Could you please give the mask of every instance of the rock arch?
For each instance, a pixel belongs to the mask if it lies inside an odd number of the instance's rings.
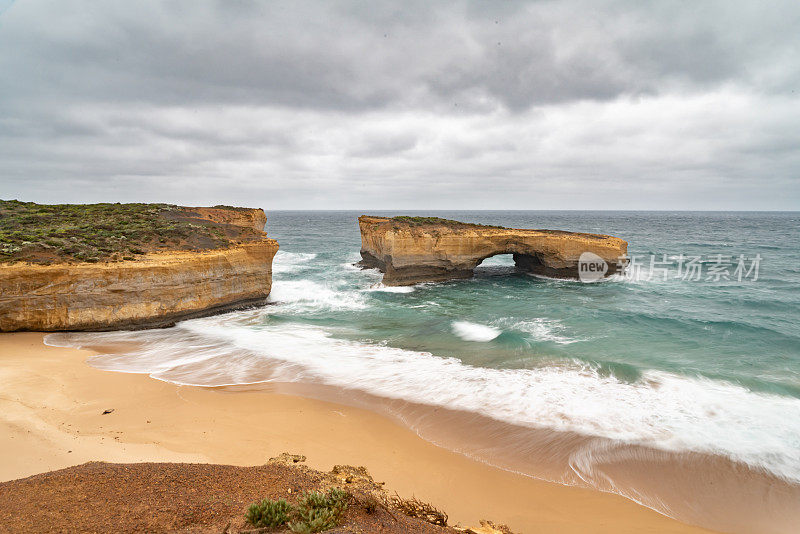
[[[606,276],[619,271],[622,267],[627,250],[627,241],[611,236],[550,230],[514,229],[464,223],[435,218],[417,217],[400,217],[392,218],[361,216],[359,220],[362,242],[361,253],[363,266],[379,268],[384,274],[383,282],[387,285],[406,285],[429,281],[440,281],[471,277],[475,267],[488,257],[500,254],[512,254],[517,267],[535,274],[559,278],[578,278],[579,257],[586,252],[592,252],[608,264]]]

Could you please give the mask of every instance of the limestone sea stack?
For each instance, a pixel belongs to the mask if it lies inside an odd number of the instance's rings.
[[[220,206],[212,208],[191,208],[167,205],[135,204],[107,204],[76,206],[49,206],[0,200],[1,255],[0,260],[0,331],[34,330],[38,331],[130,329],[168,326],[177,321],[264,303],[270,293],[272,278],[272,261],[279,245],[264,232],[266,216],[263,210]]]
[[[552,230],[516,229],[465,223],[432,217],[401,217],[389,218],[364,215],[359,218],[362,245],[361,250],[361,266],[378,268],[384,273],[383,284],[394,286],[472,277],[475,267],[488,257],[500,254],[512,254],[517,267],[531,273],[549,277],[578,279],[582,255],[605,263],[604,275],[608,276],[622,269],[627,251],[627,242],[613,236]]]

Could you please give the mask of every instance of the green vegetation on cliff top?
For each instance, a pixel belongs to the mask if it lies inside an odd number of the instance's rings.
[[[132,260],[146,252],[174,250],[204,250],[224,248],[230,245],[233,236],[228,229],[205,220],[194,218],[189,208],[165,204],[111,204],[107,203],[78,205],[67,204],[55,205],[43,205],[30,202],[0,200],[0,263],[22,261],[45,264],[56,262],[91,262]],[[239,209],[220,206],[226,209]]]
[[[267,499],[251,504],[247,511],[245,516],[248,522],[258,529],[272,530],[287,525],[292,532],[300,534],[310,534],[324,531],[333,528],[338,525],[342,515],[347,508],[351,495],[347,492],[338,488],[332,488],[326,494],[319,491],[305,492],[295,506],[282,499],[275,500]]]
[[[397,216],[390,219],[393,221],[407,224],[413,226],[433,225],[456,226],[466,226],[492,228],[505,228],[501,226],[486,225],[475,223],[467,223],[459,221],[435,217],[405,216]]]

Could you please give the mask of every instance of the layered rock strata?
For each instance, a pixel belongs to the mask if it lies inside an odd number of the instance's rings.
[[[621,271],[627,251],[627,242],[613,236],[549,230],[515,229],[469,224],[433,218],[408,217],[390,218],[367,216],[360,216],[359,221],[362,242],[361,253],[363,266],[379,268],[384,274],[383,283],[387,285],[408,285],[423,282],[440,281],[471,277],[475,267],[488,257],[500,254],[512,254],[516,265],[519,269],[538,275],[559,278],[579,278],[579,266],[582,256],[602,260],[606,265],[603,277]]]
[[[228,210],[216,208],[189,208],[197,219],[220,225],[221,231],[232,232],[235,226],[248,228],[249,238],[231,242],[229,247],[210,250],[149,252],[132,261],[96,263],[57,263],[46,265],[23,263],[0,265],[0,331],[33,330],[37,331],[130,329],[169,326],[176,321],[264,303],[270,293],[272,278],[272,260],[278,249],[277,241],[268,238],[263,231],[266,220],[263,210]]]

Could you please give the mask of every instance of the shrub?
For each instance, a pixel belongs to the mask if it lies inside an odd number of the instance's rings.
[[[289,524],[291,530],[296,533],[305,534],[320,532],[337,526],[342,514],[346,509],[350,496],[347,492],[337,488],[333,488],[326,494],[318,492],[305,493],[297,504],[296,512],[297,520]]]
[[[308,534],[320,532],[333,528],[338,525],[338,517],[332,509],[315,509],[307,512],[302,520],[290,523],[290,529],[294,532],[300,534]]]
[[[372,514],[376,512],[378,508],[382,506],[380,502],[374,495],[369,494],[362,498],[360,502],[364,509],[367,514]]]
[[[276,501],[269,499],[264,499],[263,501],[251,504],[247,511],[246,516],[247,521],[254,526],[260,528],[269,528],[281,526],[288,522],[292,507],[286,500],[280,499]]]
[[[387,504],[393,508],[398,510],[410,517],[418,518],[435,525],[443,526],[447,526],[448,518],[447,514],[428,503],[421,501],[414,497],[410,499],[405,499],[396,494],[389,498]]]

